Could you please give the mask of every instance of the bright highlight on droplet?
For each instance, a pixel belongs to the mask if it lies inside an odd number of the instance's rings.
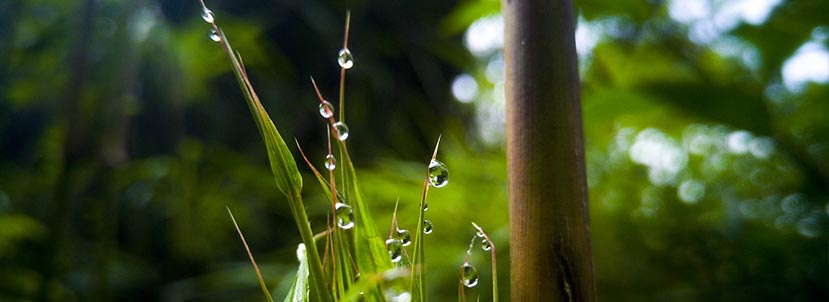
[[[339,66],[340,66],[345,69],[349,69],[353,67],[354,63],[354,60],[352,55],[349,49],[347,48],[342,48],[338,54],[338,59],[337,59]]]
[[[390,258],[393,263],[396,263],[402,260],[403,245],[401,241],[393,238],[390,238],[385,241],[385,243],[389,253]]]
[[[429,172],[429,184],[436,188],[440,188],[444,186],[448,183],[448,178],[449,174],[448,169],[445,164],[439,161],[435,160],[431,160],[428,168]]]
[[[210,23],[212,24],[215,21],[213,12],[209,9],[205,7],[204,7],[202,11],[201,16],[205,22]]]
[[[333,112],[332,105],[328,102],[324,100],[320,103],[319,108],[319,112],[322,117],[327,119],[333,116]]]
[[[327,170],[332,171],[335,169],[336,165],[336,161],[335,157],[331,154],[328,154],[325,159],[324,165]]]
[[[350,229],[354,227],[354,216],[353,212],[352,207],[346,204],[338,202],[335,206],[337,221],[337,225],[342,229]]]
[[[429,220],[423,220],[423,232],[424,234],[428,234],[432,233],[433,229],[433,226],[431,221]]]
[[[219,42],[221,41],[221,37],[217,32],[215,29],[211,29],[209,34],[209,38],[213,41],[215,42]]]
[[[472,265],[467,262],[463,264],[462,271],[462,281],[463,285],[469,288],[475,287],[478,283],[478,270]]]
[[[337,122],[334,124],[334,128],[336,132],[337,138],[341,141],[345,141],[349,136],[349,129],[347,125],[345,123],[341,122]]]

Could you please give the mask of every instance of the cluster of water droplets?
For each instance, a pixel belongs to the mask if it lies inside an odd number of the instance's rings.
[[[337,60],[339,65],[340,66],[345,69],[349,69],[353,67],[354,65],[354,60],[352,55],[349,49],[348,48],[344,48],[339,51]]]
[[[215,24],[215,20],[214,13],[209,8],[205,7],[202,8],[201,16],[204,21],[210,24]],[[217,32],[215,28],[211,28],[209,34],[209,38],[213,41],[218,42],[222,40],[221,35]]]
[[[337,202],[335,206],[336,214],[336,219],[338,227],[342,229],[350,229],[354,227],[354,216],[352,207],[346,204]]]
[[[436,188],[440,188],[445,186],[448,182],[449,173],[446,165],[439,161],[432,159],[428,167],[429,175],[429,184]]]

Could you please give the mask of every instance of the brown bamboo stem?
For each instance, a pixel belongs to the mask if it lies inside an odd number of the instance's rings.
[[[571,0],[502,0],[505,29],[505,42],[504,53],[506,72],[507,125],[507,147],[510,206],[511,300],[527,302],[540,301],[595,301],[595,293],[589,225],[580,101],[580,87],[574,37],[575,27]]]

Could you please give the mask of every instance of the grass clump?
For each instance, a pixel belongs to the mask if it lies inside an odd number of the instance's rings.
[[[345,123],[345,72],[354,66],[354,59],[348,47],[348,37],[350,14],[346,14],[343,47],[337,56],[340,68],[339,95],[339,113],[337,120],[333,105],[324,98],[313,78],[309,80],[319,99],[320,114],[327,123],[328,150],[325,162],[326,176],[313,166],[296,141],[297,148],[303,159],[315,176],[321,188],[330,201],[331,208],[326,229],[315,235],[310,226],[301,194],[303,182],[293,156],[284,140],[267,113],[251,84],[239,53],[232,48],[227,37],[217,24],[214,14],[202,1],[202,18],[211,25],[210,39],[220,43],[231,65],[237,81],[266,147],[271,168],[277,187],[287,198],[302,241],[297,248],[297,256],[300,263],[293,285],[284,301],[427,301],[425,259],[424,251],[425,235],[431,232],[431,223],[425,218],[429,187],[442,187],[448,182],[448,169],[436,159],[440,140],[439,136],[426,169],[419,207],[418,221],[414,233],[398,227],[396,207],[392,219],[392,228],[387,238],[382,237],[368,209],[346,143],[349,136],[348,127]],[[268,301],[274,301],[234,218],[234,223],[244,246],[255,269],[262,289]],[[495,279],[494,245],[486,238],[490,245],[493,259],[493,284]],[[410,258],[405,247],[413,243],[413,253]],[[324,245],[323,254],[318,251],[318,244]],[[497,302],[497,289],[492,290]],[[469,266],[468,257],[463,267]],[[475,225],[480,234],[484,231]],[[466,299],[461,288],[461,298]],[[336,148],[332,149],[332,140]]]

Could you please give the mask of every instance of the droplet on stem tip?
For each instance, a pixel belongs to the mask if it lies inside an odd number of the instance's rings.
[[[445,186],[448,182],[449,173],[446,165],[439,161],[432,159],[428,167],[429,175],[429,182],[433,187],[438,188]]]

